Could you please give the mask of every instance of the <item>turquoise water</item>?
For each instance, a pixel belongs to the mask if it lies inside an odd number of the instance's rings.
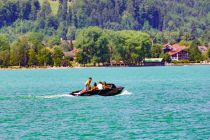
[[[0,71],[0,139],[91,139],[126,139],[206,139],[210,139],[210,66],[184,66],[180,67],[150,67],[128,68],[98,68],[76,69],[44,70],[16,70],[12,71],[6,70]],[[125,87],[124,91],[121,95],[112,97],[101,97],[97,96],[91,97],[73,97],[68,95],[68,92],[82,88],[84,83],[89,76],[92,76],[94,81],[109,81]]]

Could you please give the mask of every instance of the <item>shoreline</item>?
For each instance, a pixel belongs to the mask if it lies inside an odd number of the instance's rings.
[[[83,66],[67,67],[49,67],[51,66],[45,67],[24,67],[14,66],[10,66],[12,67],[4,68],[0,68],[0,70],[37,70],[41,69],[39,70],[44,69],[49,70],[53,69],[51,70],[62,69],[75,69],[90,68],[119,68],[134,67],[160,67],[158,66],[89,66],[83,67]],[[210,63],[181,63],[175,64],[171,63],[173,64],[166,64],[165,66],[198,66],[200,65],[205,66],[210,65]],[[163,67],[164,67],[164,66],[160,66]]]

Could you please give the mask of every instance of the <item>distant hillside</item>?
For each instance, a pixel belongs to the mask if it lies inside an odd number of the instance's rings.
[[[81,64],[93,63],[93,64],[110,62],[111,59],[117,62],[123,61],[128,64],[139,64],[144,58],[155,57],[162,57],[170,63],[170,54],[162,54],[162,44],[173,44],[178,43],[186,47],[189,52],[190,61],[197,62],[210,59],[210,51],[203,53],[199,51],[198,46],[210,46],[210,0],[59,0],[55,1],[49,0],[0,0],[0,67],[13,65],[28,66],[38,65],[42,66],[51,65],[60,66],[64,64],[69,65],[70,58],[64,58],[62,51],[70,51],[74,47],[79,48],[80,52],[76,55],[77,61]],[[73,40],[77,40],[75,44],[72,44]]]
[[[175,41],[180,41],[181,39],[190,40],[195,38],[208,36],[210,28],[210,0],[135,0],[18,0],[0,0],[0,32],[8,33],[23,33],[31,31],[35,31],[37,32],[41,31],[46,35],[50,36],[53,35],[57,35],[63,38],[66,38],[68,33],[71,35],[72,29],[78,29],[90,26],[97,26],[104,29],[117,30],[142,30],[150,33],[156,36],[158,32],[166,32],[167,36],[173,37]],[[160,42],[167,42],[166,35],[159,35]],[[182,38],[179,36],[186,36]]]

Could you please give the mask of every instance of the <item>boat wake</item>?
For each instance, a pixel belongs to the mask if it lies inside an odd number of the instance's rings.
[[[37,98],[48,99],[62,98],[67,97],[74,97],[74,96],[67,94],[63,94],[61,95],[53,95],[41,96],[37,96]]]
[[[0,97],[0,101],[5,100],[10,100],[25,99],[50,99],[63,98],[70,97],[74,97],[74,96],[67,94],[62,94],[58,95],[52,95],[38,96],[30,95],[24,96],[20,96],[6,97]]]
[[[9,100],[24,99],[52,99],[65,98],[69,98],[76,97],[68,94],[58,94],[56,95],[50,95],[36,96],[32,95],[24,96],[6,97],[0,97],[0,101],[3,100]],[[120,94],[116,96],[118,96],[131,95],[133,93],[126,90],[125,90]]]
[[[122,90],[124,91],[120,94],[119,95],[119,96],[130,95],[133,93],[126,90]]]

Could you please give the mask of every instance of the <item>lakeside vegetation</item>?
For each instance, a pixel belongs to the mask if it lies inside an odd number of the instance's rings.
[[[210,42],[210,32],[209,28],[210,20],[210,11],[209,13],[210,3],[206,0],[178,0],[172,1],[150,0],[106,0],[108,1],[101,0],[97,2],[94,0],[87,1],[83,0],[78,1],[72,0],[70,2],[66,0],[59,0],[55,1],[47,0],[0,0],[0,67],[15,66],[71,66],[78,63],[83,65],[88,64],[96,65],[122,61],[126,64],[139,64],[145,58],[156,57],[163,57],[166,61],[171,62],[169,55],[162,53],[162,45],[168,43],[179,43],[186,46],[189,53],[190,58],[188,62],[198,62],[210,59],[210,50],[203,55],[197,48],[200,45],[209,46]],[[64,56],[64,52],[73,50],[72,41],[75,40],[74,47],[79,50],[74,61],[70,56]]]
[[[64,56],[64,51],[72,50],[69,45],[64,43],[57,37],[51,38],[45,41],[44,40],[44,36],[40,33],[34,33],[30,32],[20,37],[10,45],[8,37],[4,35],[0,35],[0,64],[3,66],[44,66],[71,66],[77,62],[84,65],[87,64],[91,64],[94,66],[101,64],[109,64],[113,62],[113,61],[118,62],[123,61],[124,64],[129,65],[137,65],[141,63],[144,58],[156,58],[160,57],[164,58],[167,62],[171,62],[170,56],[166,53],[164,54],[162,50],[162,46],[157,44],[152,44],[152,40],[149,34],[144,32],[129,30],[115,31],[109,30],[105,30],[98,27],[89,27],[84,29],[76,31],[76,41],[73,45],[80,51],[76,54],[76,58],[73,62],[73,58],[68,56]],[[198,49],[199,42],[196,40],[194,40],[187,49],[190,54],[190,61],[183,61],[183,63],[195,62],[199,62],[203,60],[207,60],[210,56],[210,48],[206,54],[202,54]]]

